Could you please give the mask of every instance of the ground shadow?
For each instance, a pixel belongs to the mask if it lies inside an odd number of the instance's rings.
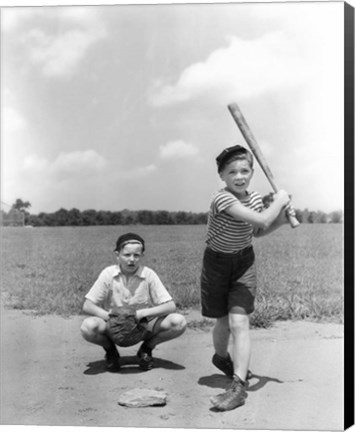
[[[254,374],[253,374],[248,386],[247,391],[249,392],[256,391],[262,388],[269,382],[273,382],[281,384],[284,382],[276,378],[266,376],[262,376]],[[256,378],[257,382],[253,382]]]
[[[120,360],[121,370],[114,372],[108,371],[106,368],[106,364],[105,360],[94,361],[87,364],[87,369],[83,373],[86,375],[96,375],[102,373],[112,373],[127,374],[142,373],[143,371],[139,368],[138,359],[136,356],[121,356]],[[168,360],[163,359],[159,358],[154,358],[154,369],[159,368],[174,370],[181,370],[186,368],[181,365]]]
[[[214,388],[226,389],[230,384],[232,379],[224,375],[218,374],[213,374],[213,375],[201,377],[198,381],[198,384],[209,387]]]
[[[229,387],[232,379],[224,375],[218,374],[212,374],[214,375],[205,376],[198,379],[198,384],[206,386],[213,388],[219,388],[225,390]],[[263,387],[269,382],[283,383],[284,382],[276,378],[266,376],[262,376],[253,374],[249,381],[249,385],[248,386],[247,391],[257,391]]]

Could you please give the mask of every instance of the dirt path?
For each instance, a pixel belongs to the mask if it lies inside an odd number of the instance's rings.
[[[343,430],[343,325],[321,324],[306,322],[293,322],[279,323],[270,330],[252,330],[253,352],[251,368],[255,376],[250,382],[246,406],[224,413],[212,412],[208,397],[221,392],[231,382],[211,365],[212,348],[210,331],[189,329],[181,338],[158,347],[155,351],[156,367],[148,372],[141,372],[134,363],[137,347],[121,349],[121,355],[126,364],[121,373],[111,373],[104,371],[103,350],[84,341],[80,336],[79,329],[82,317],[66,319],[55,316],[35,317],[19,311],[1,310],[1,425],[115,426],[181,428],[272,429]],[[136,387],[160,389],[168,393],[168,403],[165,407],[129,408],[119,406],[117,402],[121,393]],[[188,320],[196,319],[196,315],[188,315]]]

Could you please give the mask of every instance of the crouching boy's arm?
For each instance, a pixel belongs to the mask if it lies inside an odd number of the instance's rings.
[[[109,319],[109,312],[108,312],[88,299],[86,299],[83,305],[83,312],[89,315],[97,316],[97,317],[101,318],[106,321]]]
[[[141,320],[142,318],[146,318],[154,316],[155,317],[168,315],[175,312],[176,310],[176,306],[174,300],[169,301],[161,304],[150,308],[142,309],[136,311],[136,316],[138,320]]]

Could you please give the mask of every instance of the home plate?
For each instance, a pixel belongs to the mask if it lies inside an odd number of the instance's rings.
[[[138,407],[157,406],[161,406],[166,405],[167,395],[165,392],[149,389],[136,388],[128,391],[122,394],[119,399],[118,404],[129,407]]]

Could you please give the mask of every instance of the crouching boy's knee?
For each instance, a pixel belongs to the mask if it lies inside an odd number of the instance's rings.
[[[80,329],[82,335],[84,339],[89,340],[90,340],[97,335],[105,333],[106,329],[106,325],[105,321],[100,318],[96,317],[87,317],[82,323]]]
[[[185,317],[179,314],[175,313],[174,313],[169,316],[170,320],[170,328],[178,334],[180,335],[181,334],[185,332],[187,325],[187,323]]]

